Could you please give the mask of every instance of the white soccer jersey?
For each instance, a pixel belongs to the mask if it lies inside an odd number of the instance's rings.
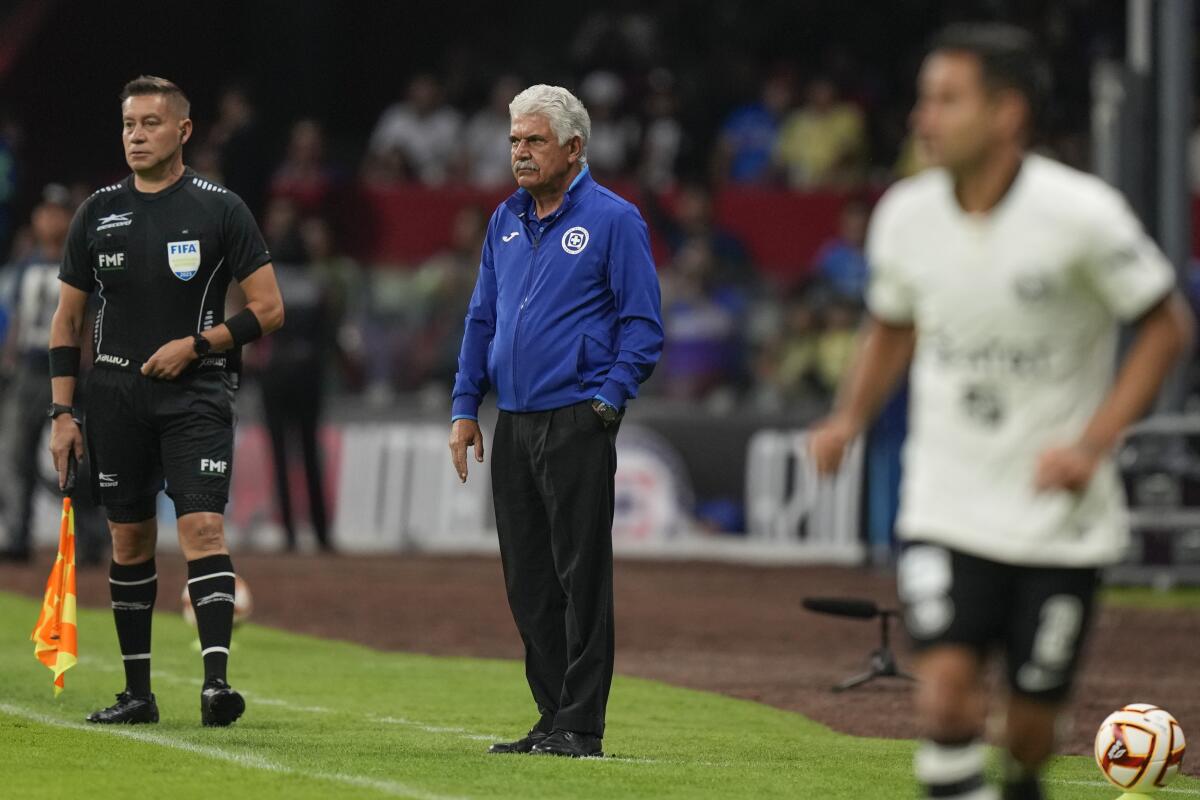
[[[872,271],[867,303],[873,315],[885,322],[914,324],[918,336],[911,376],[911,408],[898,529],[901,538],[929,541],[996,561],[1035,565],[1090,566],[1118,561],[1128,544],[1128,527],[1122,489],[1114,463],[1104,462],[1083,494],[1034,491],[1036,461],[1045,448],[1074,444],[1107,393],[1113,379],[1118,323],[1139,318],[1174,288],[1174,272],[1118,192],[1100,180],[1040,156],[1029,155],[1005,198],[986,216],[963,213],[945,170],[929,170],[895,185],[882,197],[871,222],[867,248]]]

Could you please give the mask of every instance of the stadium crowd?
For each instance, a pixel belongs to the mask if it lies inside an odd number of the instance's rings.
[[[318,376],[330,396],[355,397],[384,412],[397,396],[407,396],[436,411],[446,407],[488,218],[496,203],[511,191],[508,102],[534,79],[563,84],[577,92],[592,116],[588,161],[596,177],[638,204],[652,231],[663,294],[666,350],[643,395],[687,402],[715,414],[784,412],[827,405],[851,356],[867,271],[863,241],[873,202],[890,182],[920,169],[920,157],[907,134],[912,72],[921,56],[918,18],[900,12],[895,47],[884,32],[862,27],[809,51],[789,47],[777,20],[735,3],[713,3],[713,14],[679,25],[682,6],[651,12],[620,2],[583,18],[554,68],[518,62],[496,70],[495,60],[449,43],[442,63],[395,79],[394,97],[370,110],[374,123],[353,126],[293,99],[293,112],[281,115],[279,89],[261,76],[231,81],[194,105],[197,135],[187,148],[186,162],[204,176],[233,190],[251,206],[268,241],[290,311],[284,331],[248,352],[245,375],[262,389],[264,411],[279,428],[299,425],[309,465],[316,462],[312,432],[321,407],[295,408],[294,382]],[[37,187],[30,202],[20,203],[25,129],[19,114],[0,108],[0,378],[0,397],[13,398],[24,366],[44,357],[44,341],[20,332],[21,278],[29,264],[55,259],[70,213],[98,186],[122,175],[102,172],[49,176],[60,183]],[[1089,166],[1088,63],[1121,53],[1110,19],[1090,13],[1086,3],[1063,0],[1045,4],[1024,23],[1041,32],[1056,75],[1055,103],[1045,117],[1038,148],[1075,167]],[[757,243],[730,224],[729,209],[746,197],[776,198],[782,195],[823,197],[835,211],[818,219],[772,218],[765,227],[814,228],[812,254],[784,270],[755,256]],[[410,202],[438,199],[437,207],[404,209],[423,226],[435,212],[446,234],[424,255],[408,258],[378,252],[364,224],[363,195],[399,191]],[[1199,269],[1189,294],[1200,309]],[[1200,131],[1192,147],[1200,177]],[[49,316],[52,306],[25,315]]]
[[[866,267],[861,246],[871,203],[885,184],[920,167],[904,128],[912,91],[859,45],[831,43],[817,56],[764,60],[747,24],[763,24],[730,3],[695,38],[713,37],[725,22],[746,32],[704,65],[704,48],[682,48],[668,17],[620,6],[588,16],[568,46],[573,73],[560,78],[579,93],[593,118],[587,158],[597,179],[632,189],[656,237],[668,338],[667,351],[646,393],[707,403],[712,410],[780,409],[799,397],[827,399],[845,366],[858,316]],[[365,189],[414,184],[447,194],[469,187],[501,198],[510,186],[507,102],[532,76],[511,72],[485,77],[452,70],[411,75],[368,132],[332,136],[328,121],[307,115],[283,126],[260,110],[251,83],[228,84],[209,108],[196,108],[198,134],[186,157],[198,172],[240,194],[259,218],[277,263],[295,265],[320,296],[319,352],[334,368],[324,370],[334,392],[361,392],[382,403],[399,393],[426,391],[432,401],[444,402],[454,373],[463,312],[473,286],[479,250],[491,205],[471,201],[460,208],[440,253],[406,263],[382,262],[364,246],[350,196]],[[753,259],[747,242],[725,227],[715,210],[714,196],[730,187],[829,193],[842,209],[805,270],[769,274]],[[1078,75],[1077,54],[1112,46],[1100,33],[1079,37],[1077,3],[1052,4],[1043,23],[1065,94],[1051,116],[1044,146],[1069,164],[1087,165],[1086,75]],[[10,116],[0,130],[0,208],[20,157],[20,125]],[[27,219],[12,223],[7,263],[18,264],[37,246]],[[0,297],[12,297],[14,269],[0,271]],[[94,187],[80,181],[69,188],[76,204]],[[677,63],[663,65],[663,53],[675,53]],[[704,83],[717,70],[724,74],[720,83]]]

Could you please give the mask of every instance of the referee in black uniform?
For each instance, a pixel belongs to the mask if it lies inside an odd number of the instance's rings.
[[[133,175],[92,195],[74,215],[61,268],[59,302],[50,330],[52,457],[63,481],[69,452],[82,456],[84,446],[73,406],[86,302],[94,290],[102,302],[93,333],[95,369],[89,379],[86,431],[99,497],[106,510],[114,545],[109,587],[127,683],[114,704],[87,717],[94,723],[157,723],[159,713],[150,687],[151,615],[157,591],[155,495],[164,487],[174,503],[202,649],[205,678],[200,696],[203,725],[230,725],[244,712],[244,700],[225,680],[232,626],[235,574],[224,538],[223,515],[229,492],[233,447],[235,380],[227,354],[282,325],[283,305],[265,243],[249,210],[237,196],[185,168],[181,149],[193,133],[188,100],[178,86],[162,78],[142,76],[125,85],[121,98],[125,157]],[[247,308],[223,322],[226,291],[231,279],[237,279],[247,298]]]

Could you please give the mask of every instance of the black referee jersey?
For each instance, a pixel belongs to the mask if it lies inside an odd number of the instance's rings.
[[[58,279],[85,292],[97,291],[101,303],[93,334],[95,366],[137,371],[164,343],[201,332],[224,322],[225,295],[231,278],[241,281],[272,259],[252,214],[243,201],[230,191],[204,179],[188,167],[179,181],[156,193],[146,194],[135,189],[133,176],[97,191],[78,209],[72,222]],[[198,369],[226,367],[225,354],[214,354],[198,362]]]

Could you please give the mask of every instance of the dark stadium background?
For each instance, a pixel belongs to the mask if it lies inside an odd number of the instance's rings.
[[[125,81],[146,72],[178,82],[192,98],[196,132],[184,159],[199,161],[226,87],[245,86],[257,107],[256,122],[267,145],[262,171],[266,179],[282,164],[295,123],[310,117],[324,128],[327,163],[338,171],[339,185],[316,215],[329,224],[362,301],[343,308],[348,356],[325,371],[327,427],[358,421],[445,423],[458,331],[437,321],[462,318],[465,298],[417,309],[402,307],[420,288],[419,272],[449,248],[455,214],[470,204],[483,217],[510,188],[472,190],[399,181],[376,191],[363,180],[367,141],[385,109],[403,98],[412,77],[429,72],[444,84],[446,102],[466,118],[485,106],[495,80],[506,74],[579,90],[589,74],[607,70],[625,83],[624,113],[637,118],[653,72],[670,72],[684,139],[673,169],[679,183],[711,180],[720,130],[735,111],[758,99],[772,76],[787,75],[795,86],[793,111],[800,111],[806,82],[825,74],[862,116],[868,148],[860,181],[796,192],[778,175],[770,183],[742,186],[716,181],[716,222],[746,240],[750,257],[739,263],[726,312],[735,317],[722,375],[698,387],[673,380],[674,338],[629,418],[654,432],[672,453],[670,470],[685,486],[683,508],[708,530],[743,533],[748,442],[760,429],[799,429],[826,412],[837,373],[783,389],[760,372],[793,309],[824,317],[837,302],[815,277],[817,248],[834,239],[849,199],[868,206],[900,171],[916,69],[932,32],[959,20],[1002,20],[1022,25],[1036,33],[1054,69],[1056,83],[1041,135],[1050,153],[1077,167],[1092,168],[1092,76],[1096,63],[1126,59],[1126,3],[1086,0],[687,1],[554,4],[355,2],[264,0],[122,4],[61,0],[0,0],[0,167],[7,120],[20,126],[13,196],[6,202],[0,169],[0,265],[16,259],[4,240],[17,240],[47,182],[63,182],[78,196],[125,177],[117,97]],[[636,174],[617,173],[600,178],[640,204],[649,219],[666,299],[687,269],[649,210]],[[903,433],[904,407],[897,404],[880,425],[890,479]],[[815,334],[830,340],[851,336],[862,301],[857,295],[836,324],[821,318]],[[620,27],[639,17],[654,27],[653,47],[640,49]],[[253,525],[274,517],[267,487],[242,521]],[[423,346],[442,371],[410,369],[406,355]],[[459,278],[477,268],[478,247],[454,253]],[[332,496],[339,455],[333,445],[326,447],[327,483]],[[291,307],[284,334],[303,337],[302,316]],[[888,499],[875,530],[886,541],[893,503]],[[261,418],[251,391],[242,393],[245,420]],[[1148,124],[1136,146],[1151,151],[1157,143]],[[250,365],[246,386],[253,389],[260,365]]]
[[[576,77],[594,66],[615,69],[663,65],[676,73],[690,129],[707,137],[680,169],[699,171],[721,117],[737,102],[755,94],[763,70],[785,65],[807,74],[845,57],[873,73],[876,93],[892,99],[889,105],[907,109],[921,44],[935,28],[952,20],[990,18],[1024,22],[1044,33],[1056,55],[1058,95],[1051,115],[1054,126],[1086,126],[1089,60],[1101,55],[1119,55],[1123,46],[1124,4],[1081,0],[897,0],[886,2],[630,2],[530,4],[475,2],[354,2],[261,0],[122,4],[64,0],[6,0],[0,10],[0,68],[0,113],[16,114],[27,126],[17,216],[20,220],[45,181],[90,179],[97,184],[125,172],[119,148],[117,94],[125,81],[143,72],[171,77],[189,92],[199,127],[212,118],[218,89],[235,80],[251,86],[268,123],[281,141],[291,120],[310,114],[326,123],[334,153],[350,157],[360,149],[383,107],[400,97],[409,76],[431,71],[448,82],[450,102],[468,110],[483,104],[492,77],[507,70],[534,81],[572,85]],[[597,58],[574,59],[568,45],[584,23],[601,8],[608,12],[643,11],[657,19],[666,47],[653,64],[641,64],[618,47],[597,47]],[[31,20],[32,33],[22,42],[19,20]]]

